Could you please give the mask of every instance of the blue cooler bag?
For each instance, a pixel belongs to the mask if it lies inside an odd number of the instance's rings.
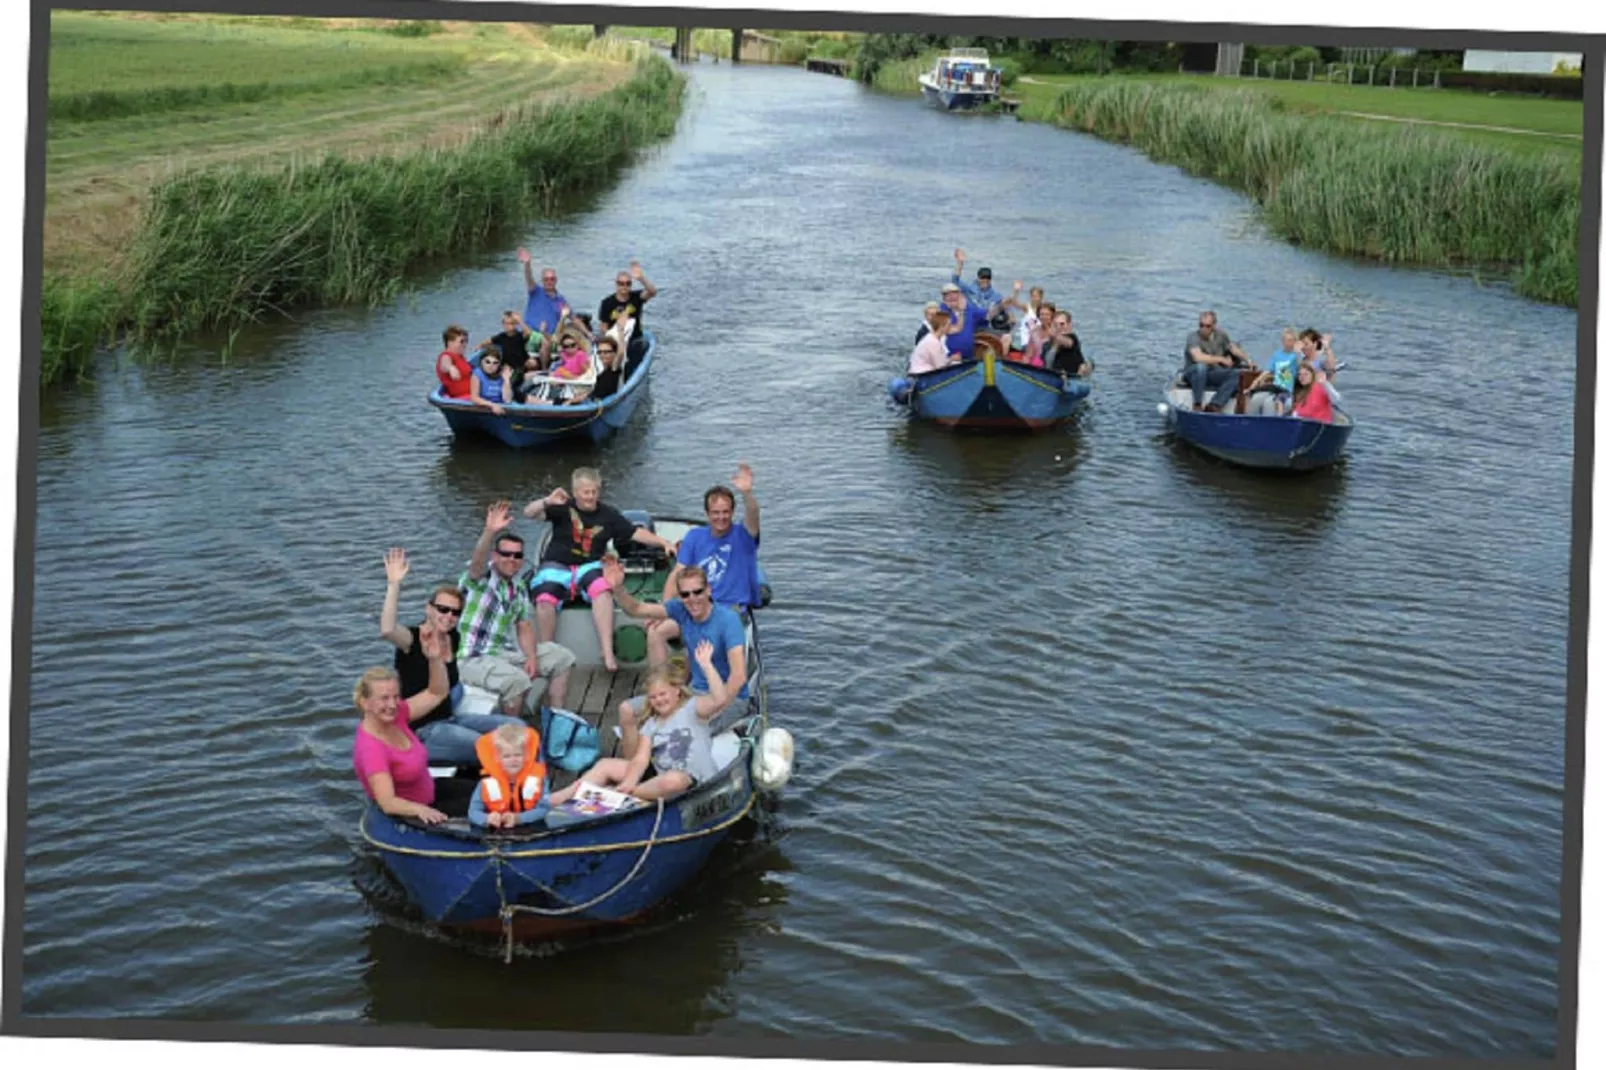
[[[590,768],[600,756],[599,734],[597,729],[579,715],[564,709],[543,707],[541,713],[541,733],[545,752],[549,762],[567,771],[582,772]]]

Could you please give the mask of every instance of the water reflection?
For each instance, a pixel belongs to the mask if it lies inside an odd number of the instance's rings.
[[[363,936],[364,1020],[389,1025],[683,1035],[701,1033],[737,1012],[739,976],[747,956],[760,952],[771,935],[779,931],[788,901],[786,878],[792,869],[773,832],[755,832],[755,822],[747,821],[716,851],[699,877],[653,917],[623,930],[594,932],[533,945],[517,944],[512,963],[504,963],[500,937],[447,935],[395,909],[377,909]],[[359,880],[374,882],[376,861],[368,860]]]

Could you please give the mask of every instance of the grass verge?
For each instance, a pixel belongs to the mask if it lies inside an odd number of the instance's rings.
[[[1286,113],[1256,92],[1222,92],[1115,79],[1061,88],[1046,117],[1058,125],[1133,145],[1152,157],[1246,192],[1259,203],[1272,230],[1297,243],[1334,252],[1393,262],[1472,267],[1509,275],[1519,293],[1546,302],[1577,306],[1577,243],[1582,171],[1565,156],[1517,156],[1420,127],[1373,130],[1330,117]]]

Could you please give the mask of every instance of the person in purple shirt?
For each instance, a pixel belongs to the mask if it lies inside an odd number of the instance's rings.
[[[516,252],[523,267],[527,296],[527,303],[523,318],[523,326],[549,344],[556,334],[562,321],[568,317],[571,305],[557,289],[557,274],[553,268],[545,267],[541,273],[541,283],[537,285],[533,271],[531,254],[523,247]]]
[[[948,350],[962,359],[972,359],[974,355],[976,330],[988,326],[988,312],[976,303],[970,301],[956,283],[948,283],[943,288],[943,302],[953,315],[955,324],[947,338]]]

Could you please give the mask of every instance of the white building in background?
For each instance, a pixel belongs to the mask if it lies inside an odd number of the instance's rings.
[[[1582,53],[1496,51],[1468,49],[1464,54],[1462,69],[1469,72],[1483,72],[1549,74],[1554,73],[1562,63],[1575,70],[1581,66]]]

